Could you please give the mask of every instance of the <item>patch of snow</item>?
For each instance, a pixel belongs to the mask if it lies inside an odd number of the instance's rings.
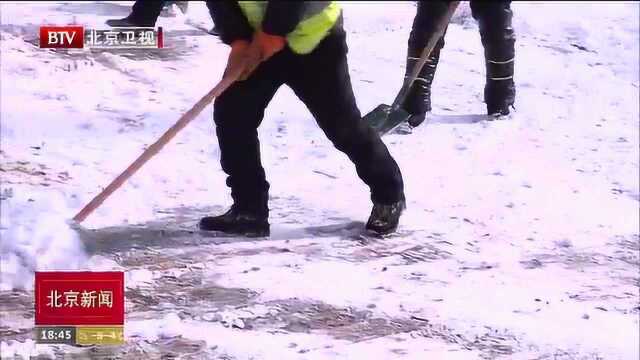
[[[14,192],[11,198],[0,202],[2,218],[2,229],[0,235],[2,239],[0,250],[2,274],[0,286],[1,290],[22,289],[33,289],[35,271],[74,270],[82,268],[87,259],[84,247],[76,232],[69,223],[70,215],[72,210],[66,206],[66,197],[58,192],[52,191],[47,193],[34,193]]]

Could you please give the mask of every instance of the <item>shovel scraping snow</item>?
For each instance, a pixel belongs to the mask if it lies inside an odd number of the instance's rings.
[[[381,104],[372,111],[364,116],[363,120],[376,130],[381,136],[393,130],[402,123],[408,120],[411,116],[402,106],[411,88],[438,41],[442,36],[460,1],[451,1],[447,12],[443,17],[438,25],[437,30],[430,38],[410,76],[405,81],[402,87],[391,106],[385,104]]]
[[[79,212],[74,216],[73,221],[79,223],[83,221],[113,193],[148,161],[156,154],[181,130],[190,122],[201,113],[203,109],[230,86],[237,79],[225,77],[210,91],[203,97],[170,128],[155,142],[152,144],[132,163],[101,192],[94,198]]]

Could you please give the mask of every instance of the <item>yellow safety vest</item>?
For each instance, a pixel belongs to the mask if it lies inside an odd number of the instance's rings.
[[[340,16],[341,10],[340,5],[335,1],[331,1],[324,9],[305,18],[297,25],[295,29],[286,36],[287,42],[292,51],[298,54],[307,54],[313,51],[318,44],[327,36]],[[267,1],[238,1],[240,7],[243,13],[254,30],[260,29],[267,5]]]

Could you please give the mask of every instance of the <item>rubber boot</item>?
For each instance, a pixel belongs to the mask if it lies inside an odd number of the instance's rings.
[[[479,2],[471,3],[473,15],[478,21],[481,39],[484,49],[486,72],[486,82],[484,92],[484,98],[489,116],[501,116],[508,115],[515,102],[516,91],[514,81],[515,45],[516,36],[512,24],[513,13],[510,7],[510,2]]]
[[[249,237],[262,237],[269,236],[270,232],[270,226],[268,222],[268,217],[255,211],[234,204],[227,212],[222,215],[217,216],[205,217],[200,220],[199,229],[206,231],[217,231],[232,234],[236,234]]]
[[[249,237],[260,237],[269,236],[270,232],[270,226],[268,220],[269,209],[267,204],[269,196],[265,193],[248,201],[241,201],[234,197],[234,203],[226,213],[218,216],[205,217],[200,220],[199,229],[207,231],[216,231],[233,234],[237,234]]]
[[[396,231],[399,224],[400,217],[404,209],[406,209],[406,202],[404,198],[397,202],[392,204],[384,204],[374,203],[370,216],[366,225],[366,230],[379,235],[385,235]]]
[[[413,128],[423,123],[426,117],[427,113],[431,111],[431,87],[435,74],[440,55],[439,49],[434,50],[431,55],[427,60],[413,84],[404,102],[403,107],[411,116],[407,123]],[[415,49],[409,48],[406,62],[405,81],[409,77],[420,58],[423,49]]]

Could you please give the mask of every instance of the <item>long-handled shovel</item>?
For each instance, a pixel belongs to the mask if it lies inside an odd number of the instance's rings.
[[[438,25],[437,31],[433,33],[422,53],[421,56],[409,77],[405,81],[402,87],[391,106],[385,104],[381,104],[372,111],[364,116],[363,119],[378,132],[381,136],[391,131],[401,124],[409,119],[411,115],[407,111],[401,108],[412,86],[430,55],[437,42],[442,36],[454,13],[460,1],[451,1],[447,12]]]
[[[150,146],[100,193],[87,204],[79,213],[74,216],[73,221],[79,223],[83,221],[113,193],[151,158],[160,151],[162,147],[168,143],[172,138],[190,122],[208,105],[218,96],[228,88],[237,79],[229,77],[225,77],[210,91],[202,98],[188,111],[154,143]]]

